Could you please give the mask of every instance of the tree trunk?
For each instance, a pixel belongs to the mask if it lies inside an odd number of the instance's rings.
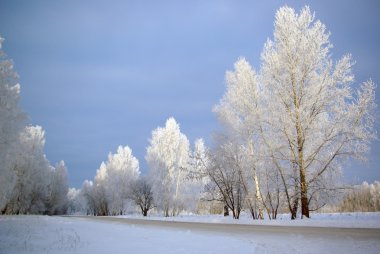
[[[233,217],[233,219],[236,219],[236,214],[235,209],[232,209]]]
[[[262,206],[263,202],[263,201],[261,197],[260,187],[258,178],[256,172],[255,168],[254,170],[254,178],[256,190],[256,192],[255,194],[258,207],[258,219],[264,220],[262,219],[264,219]]]
[[[253,220],[256,220],[256,213],[254,208],[251,202],[252,201],[248,201],[248,204],[249,210],[251,214]]]
[[[298,204],[298,196],[294,201],[291,211],[291,219],[294,220],[295,220],[297,216]]]
[[[224,205],[224,216],[229,216],[229,210],[227,205]]]
[[[258,209],[258,218],[260,219],[264,219],[262,206],[263,202],[261,193],[260,188],[259,180],[256,172],[256,168],[254,167],[252,168],[253,174],[253,180],[254,178],[256,192],[255,193],[256,202]],[[254,153],[253,144],[251,140],[249,143],[249,151],[252,157],[254,156]]]
[[[300,176],[301,198],[301,203],[302,219],[304,215],[305,216],[308,218],[310,217],[309,214],[309,208],[307,192],[307,185],[305,175],[305,170],[301,168],[300,171]]]
[[[303,153],[303,148],[304,142],[303,131],[301,126],[301,122],[298,101],[295,102],[296,108],[296,126],[297,136],[298,158],[298,164],[300,176],[300,180],[301,200],[301,210],[302,214],[301,219],[305,215],[308,219],[309,217],[309,209],[307,191],[306,175],[304,162]]]

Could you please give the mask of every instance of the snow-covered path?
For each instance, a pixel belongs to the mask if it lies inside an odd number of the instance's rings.
[[[297,226],[281,225],[259,225],[255,224],[251,225],[247,224],[217,223],[194,222],[180,221],[151,220],[149,219],[125,218],[109,217],[96,217],[84,216],[78,218],[81,218],[98,221],[107,221],[119,224],[126,224],[140,226],[146,226],[164,228],[169,228],[181,230],[202,231],[217,233],[225,233],[233,235],[236,234],[261,234],[276,235],[274,234],[283,235],[301,235],[315,237],[343,238],[343,239],[348,237],[360,239],[372,239],[380,241],[380,228],[358,228],[336,227]]]
[[[313,233],[292,231],[279,233],[267,231],[244,230],[245,225],[223,225],[185,224],[177,222],[171,222],[165,225],[159,225],[164,222],[139,221],[111,218],[86,218],[35,216],[0,216],[0,253],[127,253],[163,253],[167,254],[174,253],[254,253],[330,253],[377,253],[380,248],[380,243],[378,235],[374,237],[370,236],[358,237],[353,235],[337,234],[331,231],[323,233]]]

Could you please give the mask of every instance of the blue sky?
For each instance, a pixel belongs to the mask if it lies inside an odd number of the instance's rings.
[[[330,39],[333,44],[332,57],[336,60],[349,51],[357,62],[354,71],[358,83],[371,78],[375,83],[380,84],[380,32],[380,5],[378,1],[147,1],[37,1],[1,0],[0,5],[0,35],[5,38],[4,51],[14,60],[22,88],[22,107],[29,114],[31,123],[41,125],[46,131],[46,143],[45,152],[53,165],[63,158],[68,166],[70,186],[79,187],[85,179],[93,179],[97,169],[110,151],[115,152],[118,145],[129,145],[140,162],[140,170],[145,173],[148,169],[144,157],[152,129],[163,125],[168,117],[174,116],[181,125],[181,129],[193,143],[196,138],[203,137],[209,142],[218,124],[211,110],[225,92],[224,74],[240,56],[245,56],[257,70],[260,65],[260,54],[267,38],[272,37],[274,16],[277,9],[286,4],[298,10],[308,4],[331,33]],[[367,164],[354,163],[344,169],[345,181],[352,182],[380,180],[380,143],[375,141]],[[379,105],[379,87],[376,96]]]

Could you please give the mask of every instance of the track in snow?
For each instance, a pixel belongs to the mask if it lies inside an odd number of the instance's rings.
[[[350,237],[357,239],[375,239],[380,241],[380,229],[368,228],[349,228],[327,227],[292,226],[255,225],[243,224],[233,224],[213,223],[191,222],[166,221],[143,219],[123,218],[96,216],[69,216],[73,218],[79,218],[91,220],[108,222],[141,226],[158,227],[187,230],[196,231],[206,231],[233,234],[289,234],[293,235],[316,236],[345,238]]]

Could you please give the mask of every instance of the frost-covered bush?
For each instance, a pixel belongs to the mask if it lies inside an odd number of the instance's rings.
[[[376,181],[372,184],[368,184],[367,182],[363,182],[361,185],[357,185],[344,196],[343,200],[338,207],[339,212],[375,212],[380,211],[380,182]]]

